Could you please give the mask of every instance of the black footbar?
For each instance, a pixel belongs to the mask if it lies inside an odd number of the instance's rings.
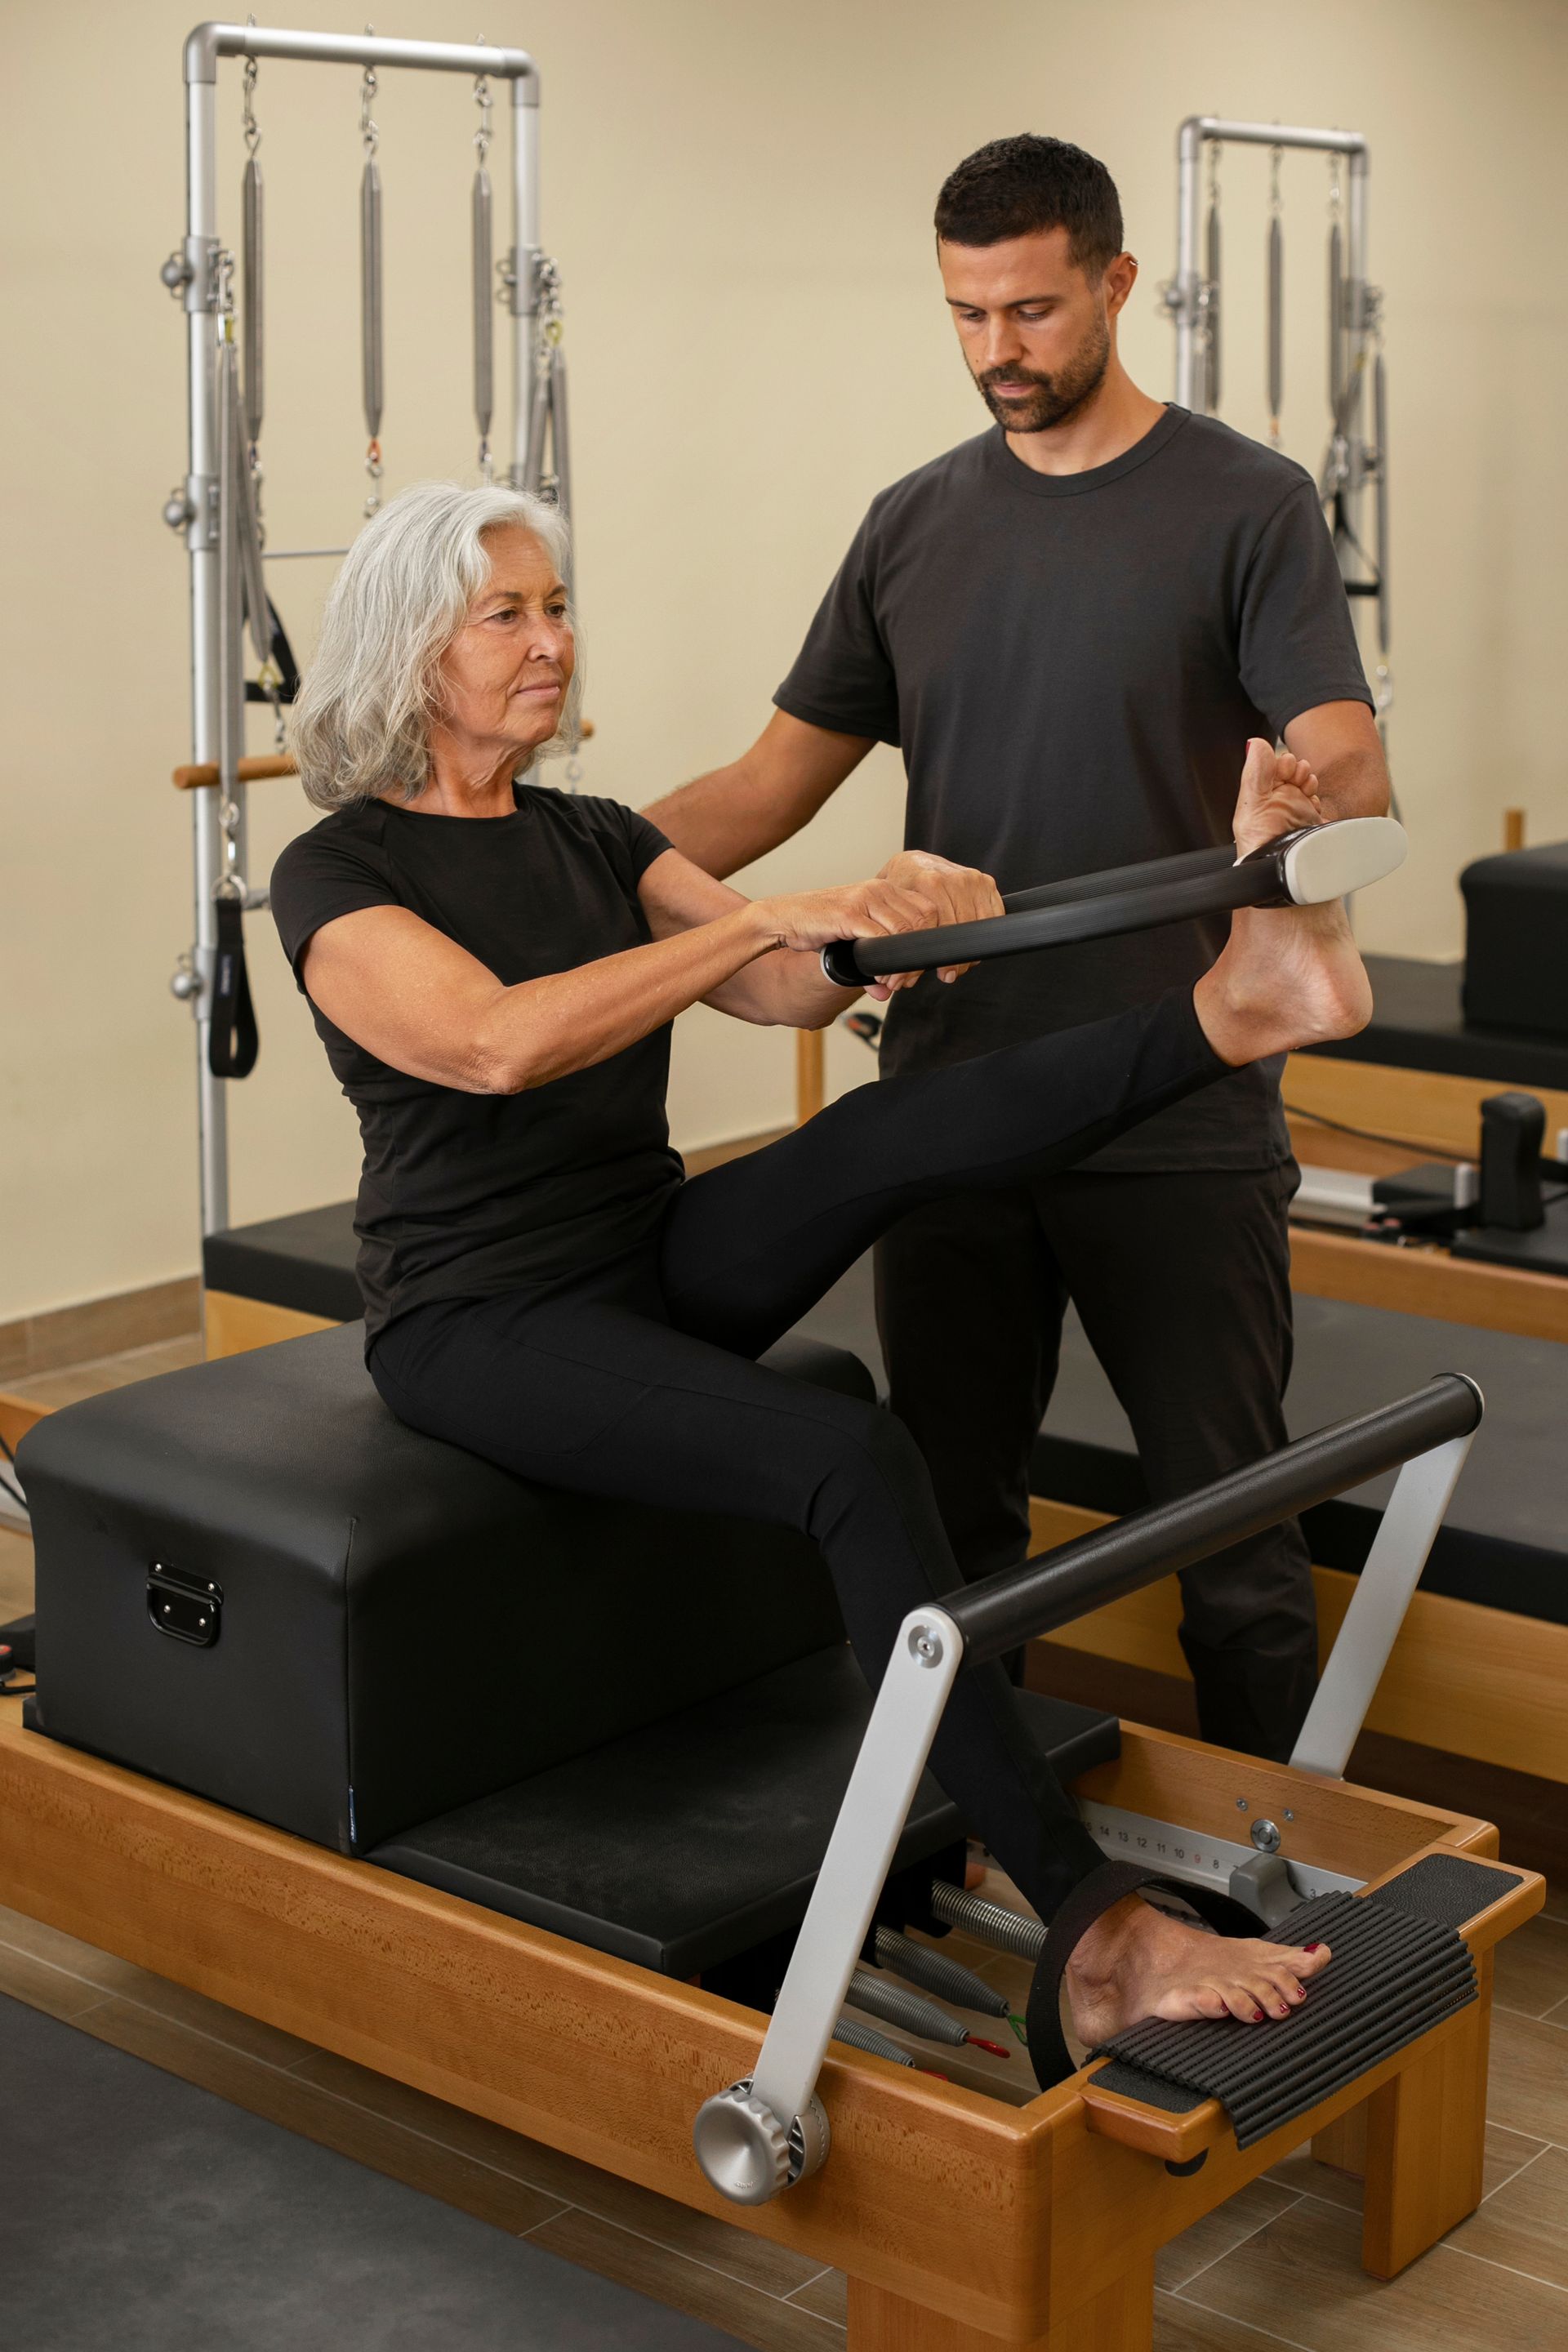
[[[1331,1947],[1331,1965],[1309,1982],[1306,2000],[1287,2017],[1254,2025],[1231,2018],[1184,2022],[1146,2021],[1102,2045],[1114,2062],[1094,2076],[1099,2087],[1165,2106],[1188,2105],[1170,2095],[1183,2091],[1223,2104],[1244,2150],[1314,2107],[1478,1998],[1474,1961],[1458,1931],[1460,1925],[1519,1884],[1517,1873],[1432,1857],[1367,1895],[1333,1893],[1300,1906],[1268,1933],[1269,1941],[1294,1948],[1316,1941]]]
[[[973,962],[1152,929],[1251,907],[1280,907],[1332,898],[1377,879],[1397,866],[1405,853],[1403,830],[1390,819],[1364,817],[1281,835],[1237,862],[1228,845],[1047,885],[1006,897],[1003,916],[913,932],[832,943],[822,950],[822,970],[836,985],[858,991],[868,980],[953,963]],[[1331,868],[1335,887],[1303,887],[1298,872],[1304,853]]]

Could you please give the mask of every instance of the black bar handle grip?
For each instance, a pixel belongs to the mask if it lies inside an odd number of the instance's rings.
[[[1173,882],[1197,876],[1212,876],[1228,871],[1237,863],[1234,845],[1228,842],[1215,846],[1174,855],[1163,859],[1100,870],[1005,895],[1002,904],[1009,916],[1038,908],[1107,897],[1133,887]]]
[[[877,977],[959,963],[969,963],[1148,929],[1247,907],[1290,903],[1274,859],[1264,857],[1236,863],[1205,851],[1202,866],[1176,877],[1097,891],[1089,886],[1099,877],[1083,877],[1016,895],[1028,903],[1005,915],[921,930],[832,943],[822,950],[822,970],[838,986],[858,989]]]
[[[1310,826],[1276,837],[1233,863],[1228,850],[1219,846],[1039,887],[1007,898],[1005,914],[967,923],[832,943],[822,950],[823,970],[837,985],[853,989],[880,976],[983,961],[1139,931],[1251,907],[1311,904],[1340,898],[1394,870],[1405,855],[1405,836],[1395,820],[1354,817]]]
[[[1484,1410],[1481,1391],[1467,1376],[1445,1373],[1401,1401],[1327,1426],[1186,1496],[1127,1517],[1058,1549],[944,1596],[942,1604],[963,1635],[966,1664],[994,1657],[1026,1641],[1226,1548],[1478,1426]]]

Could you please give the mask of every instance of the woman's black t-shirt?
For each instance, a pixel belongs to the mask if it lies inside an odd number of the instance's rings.
[[[481,1297],[552,1283],[631,1248],[653,1228],[683,1171],[668,1142],[665,1109],[669,1034],[668,1024],[608,1060],[513,1097],[470,1095],[398,1072],[357,1045],[311,1005],[331,1066],[359,1118],[365,1156],[355,1215],[367,1342],[397,1316],[432,1300]],[[304,950],[313,932],[337,917],[381,904],[405,907],[467,949],[505,986],[562,971],[650,940],[636,884],[668,844],[657,828],[619,803],[519,784],[515,814],[488,820],[416,814],[375,799],[331,814],[287,846],[271,875],[271,909],[299,985]]]

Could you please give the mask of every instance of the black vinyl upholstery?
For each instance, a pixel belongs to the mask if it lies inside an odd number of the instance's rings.
[[[23,1456],[37,1547],[37,1728],[342,1851],[363,1851],[396,1832],[843,1638],[837,1603],[816,1547],[789,1530],[716,1517],[649,1511],[537,1487],[396,1423],[363,1367],[363,1330],[354,1324],[116,1390],[46,1418],[27,1436]],[[147,1575],[155,1563],[222,1590],[218,1640],[207,1649],[162,1636],[147,1613]],[[806,1376],[868,1393],[868,1378],[853,1358],[792,1339],[770,1360]]]
[[[357,1320],[363,1311],[355,1272],[358,1241],[353,1230],[353,1202],[344,1202],[210,1234],[203,1243],[203,1279],[209,1288],[330,1320]]]
[[[871,1696],[847,1646],[840,1642],[385,1842],[369,1860],[493,1909],[677,1977],[708,1969],[799,1923],[870,1712]],[[1019,1701],[1033,1735],[1065,1780],[1120,1753],[1117,1720],[1073,1703],[1021,1692]],[[928,1773],[921,1781],[894,1863],[894,1872],[934,1857],[963,1838],[962,1819]]]

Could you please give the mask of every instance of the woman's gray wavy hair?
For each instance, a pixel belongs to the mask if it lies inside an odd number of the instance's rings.
[[[428,725],[437,708],[437,666],[491,572],[486,536],[507,526],[522,526],[539,539],[563,578],[568,552],[568,528],[560,509],[537,497],[505,488],[429,482],[399,492],[361,532],[349,551],[326,604],[317,653],[294,707],[290,738],[305,793],[315,806],[332,811],[380,794],[412,799],[428,781]],[[541,758],[577,748],[583,667],[579,660],[554,736],[519,760],[519,773]]]

